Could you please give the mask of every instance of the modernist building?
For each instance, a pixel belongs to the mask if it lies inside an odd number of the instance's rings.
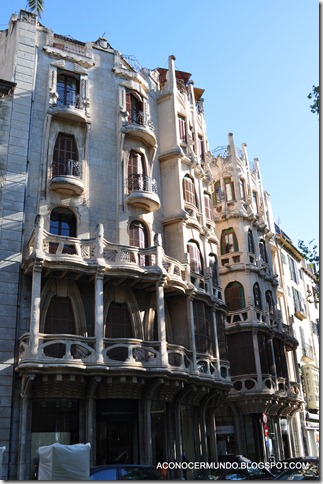
[[[9,28],[0,34],[2,94],[1,106],[3,150],[0,155],[3,180],[1,206],[3,221],[1,239],[2,272],[1,289],[2,332],[7,344],[2,350],[3,359],[0,376],[2,392],[1,442],[7,449],[4,455],[4,477],[11,479],[30,479],[33,475],[38,447],[58,441],[62,443],[91,442],[92,465],[119,462],[156,463],[160,461],[180,461],[184,453],[189,460],[217,459],[215,410],[231,388],[225,333],[226,310],[222,297],[217,269],[218,245],[212,213],[212,179],[203,111],[202,90],[194,87],[188,73],[175,71],[174,57],[170,56],[168,69],[138,70],[131,59],[121,55],[102,38],[93,43],[84,43],[57,35],[36,22],[34,14],[22,11],[10,19]]]
[[[277,251],[277,265],[279,272],[279,294],[281,302],[283,321],[292,323],[294,334],[298,341],[297,355],[298,367],[301,377],[303,397],[305,401],[305,405],[301,414],[301,424],[306,455],[319,455],[319,335],[319,313],[316,282],[314,268],[304,260],[304,256],[300,252],[293,244],[291,238],[276,225],[275,230],[275,235]]]
[[[69,444],[87,442],[91,443],[91,465],[119,462],[155,463],[164,461],[216,461],[218,454],[238,452],[260,461],[303,454],[300,413],[303,403],[296,355],[297,341],[293,335],[290,318],[283,320],[276,263],[278,248],[268,194],[263,191],[258,163],[251,170],[245,146],[237,151],[231,134],[226,149],[212,155],[209,148],[203,109],[203,90],[194,86],[189,73],[175,70],[175,58],[170,55],[167,69],[144,70],[131,56],[122,55],[103,38],[88,44],[59,35],[38,23],[35,15],[23,10],[11,17],[8,28],[0,33],[0,167],[2,176],[0,265],[1,269],[0,299],[2,347],[0,369],[0,446],[5,445],[3,479],[32,479],[39,446],[57,441]]]
[[[277,298],[278,274],[274,268],[275,244],[272,212],[268,193],[263,190],[258,158],[250,164],[245,144],[238,150],[230,133],[228,145],[215,150],[212,171],[214,178],[214,217],[220,242],[219,269],[225,302],[228,309],[226,324],[227,339],[233,387],[225,404],[228,417],[236,418],[235,435],[239,437],[239,449],[252,459],[262,461],[272,458],[278,460],[302,453],[302,442],[298,414],[302,406],[302,398],[295,351],[298,343],[293,334],[291,324],[283,324],[279,298]]]

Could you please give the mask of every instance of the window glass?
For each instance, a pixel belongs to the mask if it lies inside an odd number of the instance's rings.
[[[234,311],[245,308],[245,303],[244,290],[242,285],[238,282],[231,282],[233,283],[229,283],[225,290],[225,297],[226,303],[229,309],[229,311]]]
[[[107,318],[105,333],[105,337],[110,338],[129,338],[133,337],[132,320],[130,312],[127,303],[122,303],[110,302]]]
[[[75,136],[63,133],[59,133],[56,140],[53,155],[52,176],[63,176],[69,175],[74,176],[81,177],[81,165],[78,160],[78,152],[76,142],[74,137]]]
[[[183,186],[184,200],[189,203],[190,203],[196,207],[197,207],[196,197],[194,183],[192,179],[187,175],[186,175],[183,180]]]
[[[231,252],[236,252],[239,250],[237,238],[233,228],[229,228],[222,231],[221,238],[221,255]]]
[[[227,202],[229,202],[235,200],[234,184],[231,178],[224,178],[225,187],[226,197]]]
[[[201,255],[200,250],[197,243],[193,241],[189,241],[187,247],[188,252],[190,256],[190,268],[193,272],[202,274],[202,267],[203,267],[202,263],[202,259]]]
[[[220,183],[220,181],[217,181],[214,185],[214,189],[213,198],[214,204],[217,205],[221,203],[222,201],[222,193]]]

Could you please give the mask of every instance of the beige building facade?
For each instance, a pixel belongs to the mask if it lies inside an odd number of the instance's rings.
[[[268,194],[263,190],[258,159],[251,168],[245,144],[238,151],[230,133],[227,147],[216,152],[210,151],[204,115],[203,90],[195,86],[190,73],[176,70],[174,56],[169,56],[167,68],[143,69],[133,57],[120,54],[105,38],[85,43],[57,34],[38,23],[34,14],[23,10],[12,16],[7,29],[0,32],[0,165],[2,178],[1,217],[1,238],[0,329],[4,343],[0,353],[0,446],[4,445],[2,479],[29,480],[35,476],[38,446],[58,443],[91,443],[91,464],[181,462],[217,461],[219,454],[242,453],[255,460],[265,461],[304,454],[301,416],[304,404],[297,358],[298,339],[292,330],[292,321],[284,317],[278,270],[278,248]],[[170,478],[182,478],[182,471],[170,470]]]

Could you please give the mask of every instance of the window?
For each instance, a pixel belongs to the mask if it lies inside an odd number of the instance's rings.
[[[196,348],[197,352],[202,353],[206,353],[213,354],[212,342],[213,340],[213,332],[212,330],[213,326],[212,313],[211,308],[207,306],[204,302],[200,301],[194,301],[193,304],[194,320],[195,336]]]
[[[230,252],[236,252],[239,250],[237,238],[233,228],[229,228],[222,231],[221,238],[221,255],[223,255]]]
[[[254,255],[255,251],[254,246],[254,242],[252,232],[250,228],[248,231],[248,252],[253,253]]]
[[[66,208],[59,207],[61,208],[56,208],[52,210],[50,218],[50,233],[52,234],[71,237],[76,237],[76,218],[72,211]]]
[[[203,164],[205,160],[205,156],[204,141],[202,136],[198,136],[198,141],[199,159],[200,163]]]
[[[262,240],[260,240],[259,243],[259,248],[260,258],[262,261],[267,263],[268,262],[267,258],[267,254],[265,244],[266,243]]]
[[[301,313],[306,314],[304,301],[300,292],[293,287],[292,288],[294,305],[295,309],[295,313]]]
[[[242,179],[241,178],[239,183],[240,191],[240,196],[243,201],[246,201],[245,186],[245,181]]]
[[[141,97],[137,92],[133,91],[126,91],[126,110],[128,114],[128,122],[143,125],[144,123],[144,105],[143,101]]]
[[[147,230],[145,226],[142,222],[138,221],[131,221],[129,228],[129,244],[136,247],[143,248],[148,247],[148,235]],[[150,265],[150,257],[148,256],[140,255],[138,261],[141,266]],[[131,261],[134,262],[134,260]]]
[[[197,207],[196,195],[195,190],[194,183],[191,177],[187,175],[183,178],[183,186],[184,200],[189,203]]]
[[[178,117],[179,129],[180,143],[185,144],[187,144],[187,133],[186,124],[186,120],[184,117],[180,116]]]
[[[44,332],[47,334],[76,334],[76,330],[74,314],[72,304],[70,298],[66,297],[61,297],[53,296],[50,301],[46,317]]]
[[[53,155],[52,176],[70,176],[81,177],[81,165],[78,160],[78,152],[76,142],[74,137],[75,136],[63,133],[59,133],[56,140]]]
[[[201,274],[203,273],[203,266],[201,254],[199,247],[196,241],[190,240],[188,243],[187,248],[190,258],[190,269],[191,271],[196,273]]]
[[[72,211],[66,208],[59,207],[61,208],[56,208],[51,212],[50,221],[50,233],[56,235],[70,237],[76,237],[76,218]],[[62,252],[64,254],[76,254],[75,244],[64,244]],[[49,242],[49,253],[54,254],[56,253],[58,246],[58,242]]]
[[[216,312],[216,319],[217,335],[219,350],[220,359],[227,360],[228,360],[228,351],[226,334],[225,325],[225,319],[224,314],[220,312]]]
[[[225,189],[226,199],[227,202],[231,202],[231,201],[235,200],[234,182],[230,179],[232,178],[224,178]]]
[[[121,304],[114,302],[110,302],[109,308],[106,321],[105,334],[105,338],[133,338],[132,321],[130,312],[127,303],[121,303]]]
[[[222,192],[220,184],[220,181],[216,181],[218,182],[215,182],[214,187],[213,199],[214,205],[217,205],[221,203],[222,201]]]
[[[258,283],[255,283],[253,287],[254,301],[254,303],[255,307],[261,310],[262,309],[261,296],[260,288]]]
[[[225,290],[225,300],[227,305],[229,309],[229,311],[237,311],[237,310],[245,308],[245,299],[243,286],[238,282],[233,282],[228,284]]]
[[[216,255],[211,253],[210,255],[209,253],[209,265],[211,269],[211,276],[213,285],[217,286],[219,285],[218,270],[218,263]]]
[[[204,198],[205,212],[206,218],[210,219],[211,220],[213,219],[212,214],[212,207],[210,194],[206,192],[204,192]]]
[[[267,306],[268,304],[269,315],[271,316],[275,316],[275,307],[274,300],[272,294],[272,292],[268,290],[265,294],[266,300]]]
[[[253,203],[254,209],[257,214],[258,212],[258,203],[257,194],[254,190],[252,193]]]
[[[131,150],[128,163],[128,188],[129,192],[136,190],[145,190],[145,181],[144,176],[145,172],[144,161],[143,155],[138,153]]]
[[[58,105],[73,106],[77,108],[81,108],[82,106],[80,94],[80,81],[78,76],[71,73],[67,73],[60,70],[58,70],[57,81]]]
[[[289,256],[288,257],[290,273],[290,276],[292,280],[296,283],[299,283],[299,281],[297,269],[296,263],[294,259]]]

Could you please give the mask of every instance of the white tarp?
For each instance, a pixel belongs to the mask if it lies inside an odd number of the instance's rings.
[[[38,447],[39,458],[38,480],[89,480],[90,468],[90,443],[84,444],[65,445],[58,443],[52,444],[53,445]]]

